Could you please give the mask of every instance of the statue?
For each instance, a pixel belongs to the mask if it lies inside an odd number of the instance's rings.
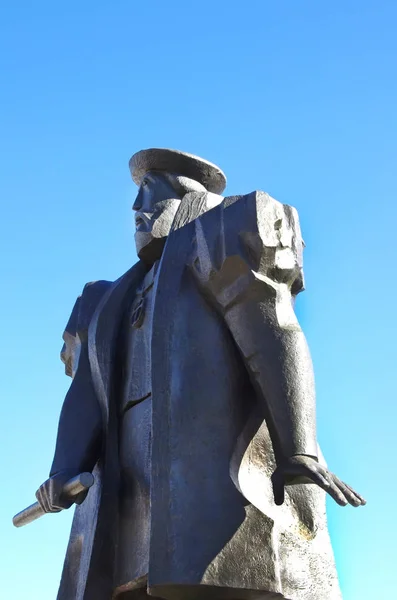
[[[218,167],[193,155],[166,149],[150,149],[135,153],[130,162],[131,175],[140,190],[134,204],[138,262],[115,282],[99,281],[87,284],[76,303],[66,328],[61,356],[67,373],[73,378],[61,412],[55,454],[49,478],[37,491],[38,505],[29,510],[36,515],[77,505],[57,600],[129,600],[153,596],[170,600],[231,599],[337,600],[341,598],[326,522],[324,489],[339,505],[363,505],[363,498],[328,470],[317,444],[313,372],[309,351],[292,306],[296,295],[303,290],[302,243],[297,211],[260,191],[240,196],[222,197],[226,177]]]

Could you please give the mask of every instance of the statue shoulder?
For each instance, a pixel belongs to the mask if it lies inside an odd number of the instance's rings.
[[[289,225],[294,227],[299,226],[299,220],[296,208],[287,204],[282,203],[271,196],[266,192],[258,190],[244,195],[225,197],[220,206],[232,216],[244,219],[239,222],[240,228],[252,224],[252,219],[256,220],[259,230],[260,228],[263,235],[266,227],[268,233],[272,229],[279,229],[279,219],[288,219]]]
[[[231,237],[236,237],[234,226],[230,221],[234,221],[237,227],[240,246],[252,269],[272,278],[280,282],[289,281],[293,297],[304,290],[303,259],[303,253],[304,243],[302,237],[298,213],[293,206],[282,203],[263,191],[255,191],[239,198],[234,202],[237,213],[226,220],[225,231],[229,229]]]
[[[89,324],[99,303],[106,292],[112,286],[113,282],[101,280],[90,282],[85,285],[81,294],[76,300],[62,337],[64,341],[60,356],[62,361],[65,365],[65,373],[72,378],[76,372],[82,343],[86,342]]]
[[[80,299],[79,318],[79,330],[88,330],[88,327],[94,313],[99,303],[104,295],[113,284],[113,281],[97,280],[86,284],[83,289]]]
[[[277,201],[268,194],[261,191],[255,191],[245,195],[225,197],[219,205],[199,217],[196,226],[196,250],[194,270],[203,285],[214,285],[216,280],[222,288],[237,288],[245,276],[250,277],[250,273],[256,273],[277,283],[287,283],[293,296],[303,290],[303,242],[300,229],[298,214],[295,208]]]
[[[254,191],[249,194],[225,197],[218,205],[197,218],[198,228],[208,241],[215,240],[225,246],[229,241],[233,250],[238,239],[247,234],[251,234],[262,246],[272,248],[293,246],[295,251],[301,249],[297,247],[302,245],[302,239],[297,210],[291,206],[280,202],[272,197],[268,193],[261,191]]]

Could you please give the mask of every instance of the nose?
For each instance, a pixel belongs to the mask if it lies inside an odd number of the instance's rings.
[[[132,206],[132,208],[134,211],[138,211],[142,209],[143,204],[143,200],[142,195],[143,197],[142,191],[140,190]]]

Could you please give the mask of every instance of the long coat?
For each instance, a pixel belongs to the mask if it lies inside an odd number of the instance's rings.
[[[228,588],[233,598],[269,597],[296,600],[339,600],[340,595],[326,523],[324,492],[313,485],[298,485],[287,488],[284,505],[275,506],[270,478],[275,468],[275,456],[267,418],[266,402],[252,383],[255,367],[249,347],[258,332],[251,336],[249,311],[240,323],[239,311],[226,309],[242,305],[249,289],[251,301],[260,290],[283,286],[293,298],[303,287],[302,264],[302,243],[296,212],[259,191],[246,196],[227,198],[209,211],[205,194],[189,193],[183,200],[162,255],[155,292],[152,349],[152,401],[151,520],[148,589],[152,595],[172,599],[195,586],[219,596],[221,588]],[[63,358],[70,375],[79,370],[79,347],[88,345],[90,386],[102,409],[105,444],[94,473],[96,482],[84,503],[76,508],[58,600],[110,600],[114,586],[112,566],[115,558],[119,483],[118,465],[117,386],[120,362],[117,352],[121,320],[134,292],[146,273],[146,267],[140,262],[114,283],[98,282],[87,286],[75,307],[66,330]],[[306,454],[313,454],[312,432],[303,419],[299,420],[297,438]],[[297,326],[293,316],[289,315],[288,328]],[[274,258],[280,250],[283,258],[275,265]]]

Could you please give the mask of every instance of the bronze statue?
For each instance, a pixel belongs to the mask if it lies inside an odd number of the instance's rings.
[[[29,513],[56,512],[77,503],[58,600],[123,600],[151,596],[174,600],[210,598],[236,600],[252,599],[333,600],[341,599],[326,522],[324,489],[341,505],[362,506],[364,499],[329,471],[318,448],[315,421],[315,397],[312,365],[306,341],[293,310],[294,297],[303,290],[302,243],[297,211],[260,191],[241,196],[221,197],[226,181],[221,169],[198,157],[172,150],[152,149],[135,153],[130,162],[132,176],[140,190],[134,204],[138,263],[115,282],[101,281],[87,284],[75,305],[65,331],[62,355],[67,374],[73,378],[61,412],[55,455],[49,478],[37,491],[38,506]]]

